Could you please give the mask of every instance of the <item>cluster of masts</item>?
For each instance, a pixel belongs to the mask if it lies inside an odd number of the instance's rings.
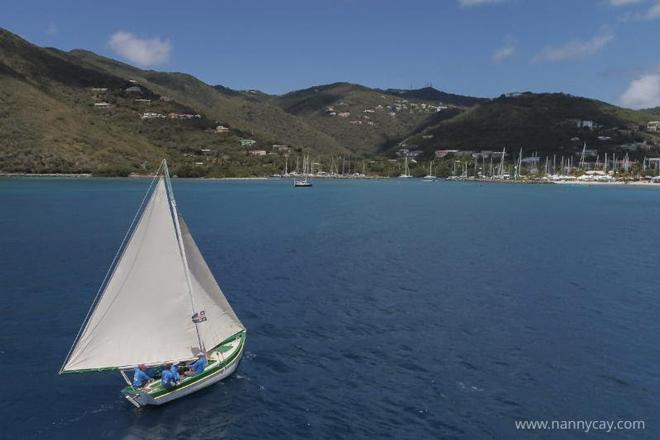
[[[543,175],[555,178],[567,177],[576,174],[594,173],[612,175],[620,173],[629,173],[638,162],[631,160],[628,153],[618,157],[617,152],[600,154],[596,154],[595,160],[589,162],[585,143],[577,163],[574,157],[554,154],[546,156],[543,161],[535,152],[531,156],[525,157],[522,147],[513,163],[505,163],[506,149],[501,152],[498,159],[494,161],[491,154],[488,163],[485,156],[477,158],[472,161],[455,160],[452,165],[452,177],[457,178],[465,178],[472,177],[496,179],[519,179],[531,176],[538,177]],[[660,172],[660,159],[651,158],[642,160],[641,171],[645,174],[653,168],[656,173]]]
[[[514,160],[509,162],[504,160],[508,154],[506,148],[499,152],[488,155],[478,155],[465,159],[457,159],[451,162],[451,178],[460,179],[470,178],[514,180],[546,177],[557,179],[568,178],[594,172],[610,175],[629,174],[635,170],[647,175],[652,169],[655,174],[660,174],[660,158],[645,158],[640,162],[631,159],[628,153],[605,152],[604,154],[589,152],[585,143],[579,156],[554,154],[541,157],[535,152],[525,157],[523,148],[514,156]],[[365,160],[355,161],[351,157],[331,156],[329,166],[324,170],[320,160],[312,161],[309,155],[295,156],[295,165],[287,155],[281,175],[274,173],[273,177],[308,178],[312,177],[353,178],[367,177],[367,165]],[[412,178],[409,161],[416,162],[405,155],[400,163],[400,178]],[[430,181],[436,178],[433,169],[435,161],[428,161],[428,174],[423,178]]]
[[[313,176],[320,177],[331,177],[335,178],[348,177],[366,177],[366,161],[362,161],[356,166],[354,161],[352,162],[350,157],[335,156],[331,156],[329,171],[324,171],[320,160],[313,162],[309,155],[303,155],[302,159],[296,155],[295,162],[295,168],[289,171],[289,156],[286,157],[284,167],[282,174],[274,174],[273,177],[295,177],[308,178]]]

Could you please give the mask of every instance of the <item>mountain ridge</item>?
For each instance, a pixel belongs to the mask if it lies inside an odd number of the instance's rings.
[[[544,153],[579,150],[584,141],[597,149],[614,150],[624,144],[643,143],[652,151],[658,144],[657,136],[644,130],[646,122],[658,118],[656,110],[634,111],[595,100],[563,94],[523,93],[505,95],[492,99],[452,94],[429,87],[418,89],[377,89],[345,82],[317,85],[275,96],[256,90],[235,90],[222,85],[210,85],[187,73],[146,70],[78,48],[70,51],[39,47],[6,30],[0,30],[0,172],[95,172],[118,174],[145,172],[163,156],[171,160],[181,175],[264,176],[282,169],[288,145],[290,155],[310,154],[325,158],[344,156],[387,162],[402,148],[418,148],[427,159],[440,149],[474,150],[521,146]],[[594,124],[591,129],[571,125],[584,119]]]

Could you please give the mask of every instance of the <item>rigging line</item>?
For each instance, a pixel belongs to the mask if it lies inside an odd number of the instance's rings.
[[[92,312],[100,299],[102,292],[105,287],[110,275],[115,267],[119,257],[125,249],[125,245],[128,238],[132,235],[134,226],[137,219],[142,211],[142,209],[161,170],[163,168],[164,160],[163,160],[155,173],[136,213],[132,220],[130,225],[109,267],[99,288],[89,309],[72,345],[69,350],[59,372],[61,374],[63,371],[65,366],[69,359],[74,348],[78,342],[83,331],[87,326]]]

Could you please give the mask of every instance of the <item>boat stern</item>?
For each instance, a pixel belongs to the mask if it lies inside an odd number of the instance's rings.
[[[138,390],[131,386],[126,386],[122,391],[123,396],[133,405],[138,408],[154,403],[154,399],[148,393]]]

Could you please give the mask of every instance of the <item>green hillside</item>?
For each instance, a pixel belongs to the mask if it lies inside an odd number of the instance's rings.
[[[595,100],[556,93],[540,94],[525,93],[513,96],[503,96],[488,102],[484,102],[452,118],[430,126],[420,134],[407,138],[406,143],[418,145],[429,155],[436,149],[480,150],[523,149],[543,153],[581,150],[585,141],[590,148],[607,151],[617,149],[620,145],[645,141],[652,144],[658,141],[655,135],[644,130],[646,122],[653,118],[651,114],[625,109]]]
[[[158,93],[196,109],[217,121],[257,135],[270,141],[310,148],[326,152],[347,152],[333,138],[310,127],[304,121],[289,114],[267,99],[257,99],[249,93],[241,93],[222,87],[213,87],[188,74],[159,72],[138,69],[129,65],[88,52],[76,50],[71,52],[81,65],[93,67],[123,78],[136,80]]]
[[[137,73],[142,71],[108,60],[107,66],[121,65],[127,74],[121,77],[115,69],[99,67],[81,60],[81,55],[92,56],[78,51],[70,53],[37,47],[6,31],[0,31],[0,166],[3,172],[64,173],[88,172],[118,174],[151,170],[163,156],[169,158],[182,174],[205,174],[212,165],[223,175],[259,175],[275,169],[275,164],[250,157],[245,149],[240,147],[239,139],[249,137],[256,141],[254,149],[272,144],[272,137],[231,127],[227,132],[219,133],[215,130],[219,123],[215,118],[199,110],[202,106],[194,99],[176,100],[170,88],[161,87],[157,84],[170,82],[195,97],[193,86],[204,89],[199,81],[187,75],[150,73],[151,81],[142,81]],[[144,118],[145,113],[157,114],[155,118]],[[181,115],[200,116],[181,119]],[[193,167],[202,167],[198,170],[189,171]]]
[[[454,105],[441,111],[437,110],[438,101],[405,97],[358,85],[346,83],[337,83],[329,85],[317,86],[285,94],[274,99],[278,105],[285,111],[302,119],[319,131],[330,135],[340,143],[359,155],[370,155],[377,154],[396,144],[407,136],[420,130],[437,119],[440,114],[444,118],[457,114],[457,109]]]
[[[453,94],[440,91],[431,87],[426,87],[418,89],[386,89],[384,93],[395,95],[407,99],[412,99],[439,102],[449,105],[464,107],[470,107],[480,103],[487,102],[488,99]]]
[[[353,157],[353,164],[369,159],[373,169],[395,171],[388,162],[403,144],[423,150],[428,158],[438,149],[491,150],[524,148],[538,153],[579,151],[585,141],[589,147],[609,151],[644,149],[644,154],[660,154],[658,134],[647,130],[646,122],[658,119],[658,110],[634,111],[594,100],[561,94],[519,94],[491,100],[450,94],[429,87],[415,90],[375,89],[348,83],[321,85],[276,96],[254,90],[240,91],[218,85],[211,86],[186,73],[148,71],[83,50],[64,51],[38,47],[0,28],[0,172],[75,173],[123,174],[150,171],[163,156],[168,158],[179,175],[242,176],[268,175],[283,169],[286,150],[272,147],[276,144],[289,146],[288,155],[299,157],[305,151],[325,163],[338,156]]]

